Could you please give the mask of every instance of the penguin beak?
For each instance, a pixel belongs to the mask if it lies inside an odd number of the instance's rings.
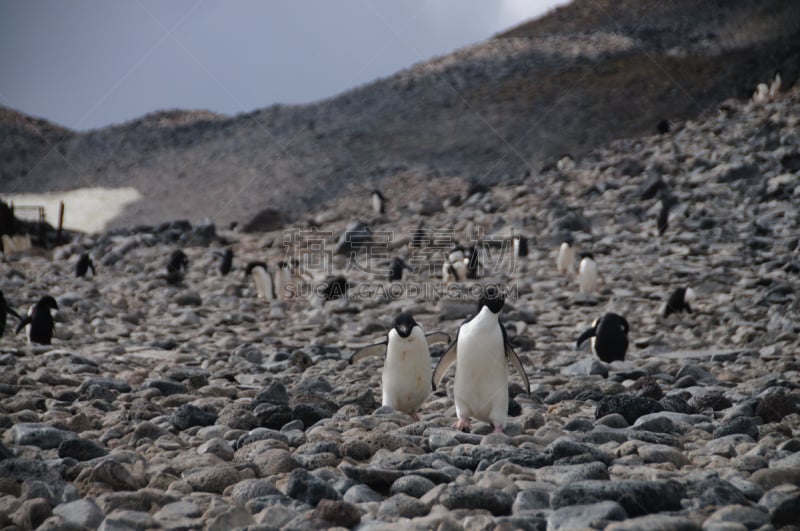
[[[596,331],[595,326],[584,331],[579,337],[576,342],[576,349],[580,348],[581,344],[588,339],[595,336]]]

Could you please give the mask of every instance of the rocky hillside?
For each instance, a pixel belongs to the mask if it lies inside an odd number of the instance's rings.
[[[377,252],[405,257],[413,269],[394,290],[383,280],[384,257],[372,255],[349,263],[328,253],[352,218],[367,218],[366,204],[337,202],[313,213],[318,231],[249,235],[181,224],[87,236],[47,254],[40,251],[10,258],[0,271],[5,298],[20,310],[49,292],[60,306],[53,346],[26,347],[21,335],[0,338],[0,527],[11,529],[302,529],[334,526],[357,529],[570,529],[651,530],[796,529],[800,494],[799,300],[800,92],[796,90],[763,105],[729,101],[702,121],[688,121],[670,133],[618,141],[514,185],[502,184],[483,190],[438,190],[423,203],[394,201],[385,215],[370,220]],[[418,418],[381,406],[381,357],[347,364],[354,347],[381,340],[397,312],[410,310],[425,330],[454,334],[462,320],[474,312],[473,288],[490,283],[503,285],[511,295],[501,316],[532,385],[528,395],[512,370],[510,414],[504,434],[493,434],[490,425],[475,421],[469,434],[454,430],[453,372],[422,406]],[[271,303],[256,298],[252,282],[241,274],[248,260],[264,259],[273,267],[292,250],[310,249],[316,287],[328,273],[344,273],[352,284],[350,299],[324,303],[312,295]],[[605,364],[575,346],[576,336],[607,310],[623,314],[629,320],[631,345],[624,361]],[[436,250],[469,241],[481,234],[483,278],[442,293]],[[603,279],[597,293],[578,293],[575,279],[555,271],[556,245],[571,233],[579,250],[594,252]],[[162,276],[168,254],[180,246],[190,258],[189,271],[181,286],[169,286]],[[668,293],[684,285],[697,292],[693,313],[661,316]],[[530,256],[510,263],[501,247],[513,230],[529,235]],[[73,279],[74,262],[82,251],[92,253],[98,265],[97,278]],[[222,277],[212,252],[225,244],[235,251],[234,272]],[[656,188],[672,207],[666,230],[658,237]],[[421,225],[434,239],[419,248],[409,247],[410,232]]]
[[[611,140],[651,132],[662,119],[680,121],[700,115],[728,97],[749,97],[757,83],[771,79],[776,69],[782,72],[785,87],[794,84],[800,67],[800,4],[783,0],[718,0],[701,10],[689,0],[665,2],[581,0],[488,41],[412,67],[397,74],[312,105],[272,107],[229,118],[202,112],[165,111],[114,127],[82,133],[66,131],[5,110],[0,117],[0,192],[16,192],[66,189],[82,186],[133,186],[146,196],[115,222],[116,226],[208,217],[220,223],[246,220],[265,207],[276,208],[292,218],[303,217],[302,211],[332,197],[348,199],[353,192],[376,187],[390,189],[409,179],[424,183],[443,178],[495,182],[533,175],[565,153],[580,155]]]

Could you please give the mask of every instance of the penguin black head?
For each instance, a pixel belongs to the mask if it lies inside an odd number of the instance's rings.
[[[245,269],[245,276],[249,276],[256,267],[262,267],[266,272],[268,268],[266,263],[262,261],[254,261],[249,263],[248,263]]]
[[[514,236],[518,241],[518,257],[527,257],[529,252],[528,247],[527,238],[520,235]]]
[[[222,253],[218,255],[221,256],[222,260],[219,267],[220,272],[222,275],[226,275],[232,270],[233,253],[232,249],[228,248]]]
[[[480,266],[479,255],[479,251],[477,246],[471,246],[468,251],[465,258],[467,267],[467,275],[466,275],[468,279],[478,279],[478,271]]]
[[[94,276],[95,274],[95,268],[93,263],[90,257],[87,253],[80,254],[80,256],[76,264],[76,270],[75,268],[76,277],[80,278],[85,276],[89,269],[91,269]]]
[[[411,270],[407,263],[400,257],[394,257],[390,264],[389,281],[398,281],[402,280],[402,273],[403,269],[407,269]]]
[[[592,253],[590,252],[581,252],[580,255],[581,259],[587,258],[592,260],[594,261],[595,259]]]
[[[45,295],[39,299],[39,300],[35,305],[42,308],[47,308],[55,310],[59,309],[58,305],[56,301],[53,297],[49,295]]]
[[[484,306],[488,308],[492,313],[497,314],[502,310],[505,301],[505,297],[497,287],[493,286],[489,286],[484,291],[479,301],[478,308],[479,313]]]
[[[393,322],[393,327],[401,338],[408,338],[412,332],[414,327],[418,325],[411,314],[404,311],[396,316]]]
[[[349,283],[344,276],[336,276],[329,280],[326,285],[323,294],[323,298],[327,301],[343,298],[347,296],[349,288]]]
[[[663,314],[665,318],[674,313],[679,313],[685,311],[688,313],[693,313],[690,304],[694,301],[695,295],[694,291],[689,287],[677,287],[671,294],[664,309]]]
[[[182,269],[186,269],[188,267],[189,263],[188,257],[186,255],[182,250],[175,250],[170,254],[169,261],[167,266],[168,270],[173,271],[178,271]]]
[[[382,193],[378,190],[376,189],[371,192],[371,195],[377,197],[382,201],[386,200]]]

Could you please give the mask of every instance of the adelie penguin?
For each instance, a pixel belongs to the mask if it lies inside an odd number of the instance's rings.
[[[464,431],[470,430],[470,417],[492,424],[495,432],[502,432],[505,427],[508,411],[508,361],[512,363],[524,381],[526,392],[530,393],[530,385],[524,368],[509,342],[504,326],[499,322],[499,314],[504,305],[505,297],[497,288],[488,288],[478,303],[478,314],[460,326],[455,341],[451,343],[436,366],[433,376],[433,388],[437,388],[449,367],[456,362],[454,397],[457,419],[452,428]]]
[[[513,246],[513,255],[516,260],[527,257],[529,252],[528,247],[527,239],[523,236],[519,235],[515,235],[512,240]]]
[[[27,316],[21,320],[17,327],[16,332],[17,334],[22,328],[27,326],[27,335],[29,343],[36,343],[50,346],[55,324],[53,317],[49,311],[59,309],[56,301],[51,295],[45,295],[29,309]]]
[[[371,193],[371,198],[373,211],[375,215],[380,215],[385,214],[386,206],[386,200],[382,193],[378,190],[373,190]]]
[[[272,275],[268,272],[268,267],[265,262],[255,261],[247,264],[245,271],[245,276],[251,276],[253,279],[257,295],[260,298],[270,301],[275,298]]]
[[[582,293],[591,293],[596,292],[598,280],[598,269],[596,261],[591,253],[582,253],[578,271],[578,277],[579,291]]]
[[[91,270],[93,277],[96,276],[96,272],[95,267],[90,256],[86,253],[80,254],[80,256],[76,264],[75,273],[76,277],[79,278],[85,277],[88,271]]]
[[[629,324],[625,318],[615,313],[607,313],[600,318],[595,320],[590,328],[584,331],[577,339],[576,348],[580,348],[582,343],[591,338],[592,351],[603,361],[609,363],[613,361],[624,360],[628,345]]]
[[[8,304],[1,290],[0,292],[0,337],[2,337],[4,333],[8,314],[15,316],[19,321],[23,320],[17,312],[12,308]]]
[[[394,409],[411,415],[417,420],[417,411],[432,391],[431,383],[432,379],[431,360],[429,346],[436,343],[449,343],[450,339],[446,334],[437,332],[425,335],[423,330],[410,313],[397,314],[385,341],[364,347],[353,354],[348,362],[352,364],[369,356],[384,354],[384,366],[382,376],[382,405],[390,406]]]
[[[403,272],[404,269],[408,270],[412,270],[410,266],[400,257],[394,257],[389,265],[389,271],[388,280],[391,282],[398,282],[402,280]]]
[[[679,313],[683,312],[692,313],[692,310],[690,304],[694,302],[695,298],[695,293],[693,289],[689,287],[678,287],[670,295],[663,311],[663,315],[665,318],[674,313]]]
[[[570,239],[568,239],[561,243],[559,248],[556,262],[557,270],[560,274],[571,274],[574,270],[575,250]]]
[[[223,251],[225,252],[215,251],[214,255],[221,258],[221,261],[219,265],[219,269],[220,273],[224,276],[228,274],[232,269],[233,260],[234,254],[232,249],[228,248]]]
[[[188,268],[189,262],[188,258],[182,250],[176,250],[171,253],[166,267],[167,271],[166,279],[169,284],[179,284],[181,283]]]

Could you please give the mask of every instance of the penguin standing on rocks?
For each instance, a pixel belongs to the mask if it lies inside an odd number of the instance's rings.
[[[382,379],[382,405],[410,414],[416,419],[418,409],[432,391],[431,382],[432,374],[429,344],[440,343],[449,343],[450,339],[445,333],[434,333],[425,335],[420,325],[416,322],[411,314],[405,312],[397,315],[385,341],[364,347],[353,354],[348,362],[352,364],[368,356],[384,353],[385,357]]]
[[[378,190],[373,190],[371,193],[371,198],[373,211],[375,215],[380,215],[385,214],[386,204],[386,200],[382,193]]]
[[[16,332],[17,334],[23,327],[27,327],[27,335],[29,343],[36,343],[50,346],[55,324],[52,316],[50,310],[58,310],[58,306],[56,301],[51,295],[45,295],[29,309],[27,316],[21,320],[17,327]]]
[[[232,249],[228,248],[223,252],[215,251],[214,255],[221,258],[219,269],[220,273],[224,276],[228,274],[232,269],[233,260],[234,254]]]
[[[188,268],[189,262],[188,258],[182,250],[175,250],[170,255],[167,265],[167,274],[166,278],[168,283],[176,285],[181,283]]]
[[[674,313],[680,313],[684,311],[688,313],[693,313],[690,305],[695,299],[695,291],[690,287],[678,287],[670,295],[663,311],[663,315],[665,318]]]
[[[350,284],[344,276],[339,275],[328,279],[326,282],[322,295],[324,301],[329,301],[346,298],[349,294]]]
[[[438,386],[450,365],[456,363],[454,394],[457,418],[453,428],[464,431],[470,430],[470,417],[493,424],[495,432],[502,432],[505,427],[508,410],[508,361],[510,360],[524,381],[526,391],[530,394],[530,384],[520,361],[509,342],[504,326],[499,321],[499,314],[504,305],[505,297],[497,288],[491,287],[486,289],[479,302],[479,311],[474,317],[460,326],[455,340],[444,353],[434,371],[433,378],[434,389]]]
[[[400,257],[394,257],[389,265],[389,273],[388,280],[392,282],[397,282],[402,281],[403,269],[411,270],[411,267]]]
[[[19,321],[23,320],[17,312],[12,308],[8,304],[1,290],[0,292],[0,337],[2,337],[4,333],[6,324],[7,315],[10,314],[15,316]]]
[[[90,256],[86,253],[80,254],[80,256],[76,264],[75,273],[76,277],[79,278],[85,277],[85,276],[90,268],[93,276],[96,276],[96,272],[95,267]]]
[[[575,251],[570,238],[560,244],[556,262],[557,270],[560,274],[570,274],[574,271]]]
[[[618,360],[624,360],[628,345],[629,324],[625,318],[615,313],[607,313],[600,318],[595,320],[590,328],[584,331],[577,339],[576,348],[580,348],[581,344],[591,337],[591,346],[594,353],[603,361],[607,363]]]
[[[250,275],[253,279],[258,297],[269,301],[275,299],[272,277],[268,271],[268,265],[264,262],[257,261],[255,262],[251,262],[246,266],[245,275]]]
[[[582,293],[591,293],[596,292],[598,280],[598,269],[596,261],[591,253],[582,253],[578,271],[578,277],[579,291]]]
[[[513,238],[513,255],[516,260],[527,257],[529,252],[528,247],[527,238],[520,235],[515,235]]]

